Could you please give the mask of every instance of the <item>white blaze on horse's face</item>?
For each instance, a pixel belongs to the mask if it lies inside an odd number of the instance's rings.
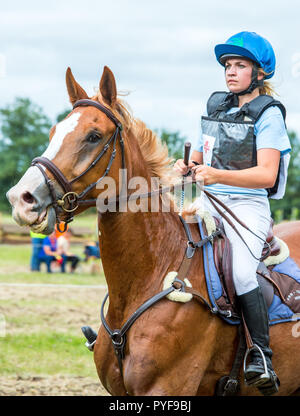
[[[67,134],[71,133],[76,127],[80,118],[81,114],[80,112],[74,113],[66,119],[57,124],[55,128],[55,132],[48,147],[42,156],[46,157],[50,160],[53,160],[57,153],[58,153]]]
[[[53,208],[47,208],[52,201],[47,187],[43,175],[37,167],[30,167],[16,185],[7,192],[7,197],[13,209],[13,216],[16,222],[22,225],[31,225],[34,232],[41,232],[50,233],[54,227],[55,221],[55,213]],[[47,158],[53,160],[60,150],[66,136],[74,130],[78,124],[81,113],[77,112],[71,115],[66,119],[56,125],[55,132],[50,142],[48,147],[42,156]]]

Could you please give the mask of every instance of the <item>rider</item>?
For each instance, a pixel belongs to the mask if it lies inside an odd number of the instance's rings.
[[[201,119],[201,132],[198,144],[192,155],[187,168],[182,159],[176,161],[174,166],[181,174],[185,174],[189,168],[194,170],[197,180],[203,180],[207,190],[214,194],[238,216],[261,240],[232,220],[253,254],[252,256],[243,242],[227,222],[223,221],[225,231],[231,242],[232,249],[233,277],[235,287],[245,320],[254,344],[259,346],[265,357],[268,369],[267,376],[263,376],[264,372],[263,357],[257,349],[250,353],[251,360],[245,371],[245,383],[257,386],[262,393],[267,395],[277,392],[280,382],[273,369],[271,360],[272,354],[269,344],[269,324],[267,307],[256,277],[256,272],[270,225],[271,218],[268,198],[280,199],[284,196],[290,152],[291,148],[285,125],[285,109],[280,102],[273,99],[273,88],[267,79],[271,78],[275,71],[275,56],[271,44],[264,38],[253,32],[241,32],[229,38],[226,43],[215,46],[215,54],[218,61],[225,69],[225,79],[229,92],[216,92],[211,95],[207,104],[207,113]],[[204,196],[205,209],[217,218],[221,217]]]

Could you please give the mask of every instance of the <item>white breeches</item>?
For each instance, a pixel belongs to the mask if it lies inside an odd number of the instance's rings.
[[[233,211],[233,213],[255,233],[264,240],[264,242],[237,223],[223,208],[216,204],[229,218],[234,224],[246,242],[255,257],[260,258],[262,254],[262,249],[269,230],[271,218],[269,202],[268,198],[228,194],[230,195],[223,195],[217,194],[216,197]],[[208,211],[214,216],[222,219],[224,226],[225,232],[231,243],[232,249],[232,259],[233,279],[237,295],[241,295],[254,289],[259,285],[256,276],[256,272],[259,262],[251,254],[245,244],[229,224],[218,213],[211,204],[204,194],[203,202],[204,204],[204,210]]]

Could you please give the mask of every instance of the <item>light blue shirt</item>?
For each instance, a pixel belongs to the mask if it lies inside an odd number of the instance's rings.
[[[281,111],[276,105],[268,108],[254,125],[254,133],[256,137],[256,149],[269,148],[279,150],[282,158],[291,151],[291,146]],[[224,194],[238,194],[258,196],[267,196],[267,192],[266,189],[260,188],[246,188],[221,184],[217,183],[218,184],[206,185],[206,189],[210,192]],[[200,130],[200,137],[195,150],[199,152],[203,152],[203,140],[202,133]],[[233,113],[239,110],[238,106],[229,109],[227,113]]]

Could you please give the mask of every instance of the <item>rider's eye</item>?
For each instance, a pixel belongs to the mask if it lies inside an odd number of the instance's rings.
[[[101,139],[102,138],[100,134],[95,132],[91,132],[87,137],[87,139],[86,137],[87,142],[92,143],[98,143]]]

